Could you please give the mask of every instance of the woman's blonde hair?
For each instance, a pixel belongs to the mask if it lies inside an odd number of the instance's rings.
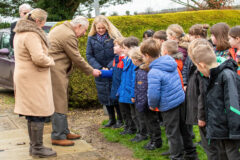
[[[189,35],[185,34],[183,29],[180,25],[176,24],[173,24],[169,26],[166,31],[167,35],[169,35],[176,38],[179,42],[179,46],[183,48],[186,48],[187,50],[190,40]]]
[[[96,28],[96,26],[98,23],[102,23],[105,27],[108,32],[109,36],[113,39],[115,39],[119,37],[123,37],[122,36],[119,30],[110,22],[108,18],[102,15],[100,15],[96,17],[93,22],[89,33],[88,36],[92,36],[96,34],[97,33]]]
[[[34,9],[27,14],[25,18],[32,21],[36,21],[38,19],[40,21],[48,20],[47,19],[48,13],[44,10],[39,8],[35,8],[37,9]]]
[[[188,54],[191,59],[193,62],[193,63],[197,64],[201,62],[206,63],[204,64],[210,65],[215,62],[216,62],[216,54],[215,56],[214,50],[212,46],[207,40],[202,38],[200,38],[193,40],[190,44],[188,50]]]

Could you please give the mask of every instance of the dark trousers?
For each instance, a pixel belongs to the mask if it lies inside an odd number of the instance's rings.
[[[196,147],[193,142],[192,139],[193,133],[193,129],[192,125],[188,125],[185,123],[186,115],[185,109],[186,109],[184,104],[180,104],[182,105],[179,105],[180,117],[180,130],[183,143],[184,155],[185,153],[184,158],[193,159],[197,159],[198,155],[197,157]]]
[[[67,115],[55,112],[52,117],[52,129],[51,138],[55,140],[61,140],[66,139],[66,135],[70,133],[69,129],[68,128]]]
[[[147,134],[148,134],[146,125],[144,117],[144,112],[139,112],[135,107],[136,113],[136,115],[139,127],[138,125],[138,133],[136,134],[139,134],[143,136],[147,136]]]
[[[183,144],[181,135],[180,124],[180,108],[179,106],[177,107],[167,111],[161,112],[161,113],[163,120],[164,126],[165,124],[166,136],[167,136],[170,149],[170,159],[173,160],[183,160]]]
[[[136,131],[136,127],[132,119],[131,114],[131,108],[129,103],[119,103],[119,105],[122,117],[125,123],[124,131],[125,130],[127,130]]]
[[[140,129],[140,125],[138,120],[137,117],[136,109],[134,104],[130,104],[131,116],[132,119],[135,125],[136,130],[137,128],[137,133],[139,133]]]
[[[116,120],[115,117],[115,110],[117,114],[117,119],[120,121],[122,121],[122,117],[119,106],[117,103],[116,105],[108,106],[106,106],[108,113],[110,121],[111,120],[115,121]]]
[[[225,139],[227,140],[215,140],[217,144],[218,148],[219,160],[240,160],[240,140],[231,140]]]
[[[152,142],[159,142],[159,140],[162,144],[161,131],[159,124],[158,113],[159,112],[152,111],[148,109],[149,110],[145,110],[143,113],[144,122],[145,122],[148,132],[149,135]]]
[[[208,143],[208,139],[206,137],[206,128],[204,127],[199,127],[199,130],[201,138],[201,143],[204,150],[207,155],[208,159],[209,160],[218,160],[220,159],[218,154],[218,150],[217,146],[214,142],[213,140],[213,143]]]
[[[30,122],[45,122],[45,119],[48,117],[44,117],[30,116],[26,116],[25,118]]]

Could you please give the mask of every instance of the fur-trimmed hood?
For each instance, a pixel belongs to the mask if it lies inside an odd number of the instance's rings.
[[[179,60],[183,60],[183,53],[179,52],[178,53],[170,55],[172,58]]]
[[[34,32],[38,34],[44,42],[48,48],[49,46],[49,45],[46,34],[45,33],[42,29],[37,26],[35,22],[29,20],[23,19],[22,19],[18,21],[14,30],[14,32],[18,33],[23,32]]]

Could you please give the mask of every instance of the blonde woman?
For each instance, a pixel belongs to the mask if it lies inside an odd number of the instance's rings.
[[[44,122],[46,117],[51,116],[54,112],[54,107],[51,82],[50,67],[55,64],[53,58],[48,55],[48,49],[49,45],[45,34],[43,30],[41,29],[44,25],[46,21],[47,17],[47,13],[43,10],[38,8],[33,10],[24,17],[24,19],[19,20],[16,26],[14,31],[16,32],[14,40],[15,64],[14,78],[15,92],[15,107],[14,112],[22,116],[25,116],[27,120],[28,132],[30,140],[30,155],[34,157],[41,157],[39,158],[47,157],[56,156],[56,152],[49,148],[43,147],[43,136]]]
[[[95,18],[93,22],[92,26],[90,30],[87,45],[86,55],[89,63],[93,68],[103,70],[108,70],[113,67],[112,66],[113,61],[114,57],[114,51],[113,49],[114,45],[113,41],[117,38],[122,37],[121,33],[118,30],[105,16],[101,15]],[[106,127],[110,127],[115,125],[116,123],[114,106],[118,115],[118,122],[122,122],[122,118],[118,105],[111,100],[110,97],[112,79],[110,78],[103,78],[99,77],[95,79],[95,81],[97,89],[99,102],[103,105],[106,105],[109,117],[109,122],[104,126]]]

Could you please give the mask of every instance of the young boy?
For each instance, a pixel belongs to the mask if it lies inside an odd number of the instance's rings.
[[[193,159],[197,159],[196,147],[195,146],[192,141],[191,135],[192,136],[191,130],[189,130],[189,126],[185,124],[185,114],[186,110],[183,106],[182,108],[180,108],[180,130],[183,142],[185,155],[184,158]],[[175,60],[177,64],[177,69],[179,76],[181,80],[182,88],[184,87],[183,82],[182,74],[181,72],[183,67],[183,63],[182,58],[183,60],[183,55],[182,53],[178,51],[178,44],[176,41],[172,40],[168,40],[162,43],[161,52],[161,56],[168,55],[175,59]]]
[[[113,101],[117,101],[118,104],[118,99],[116,95],[118,89],[120,85],[121,80],[121,76],[123,68],[123,62],[122,60],[125,56],[123,52],[122,46],[122,42],[124,39],[125,38],[121,37],[114,40],[114,53],[116,54],[113,61],[112,76],[112,84],[110,97]],[[123,120],[125,121],[124,116],[123,118],[119,108],[119,105],[117,105],[116,110],[118,117],[117,123],[112,127],[115,128],[120,128],[122,125],[123,127]],[[115,115],[114,111],[113,109],[113,112]]]
[[[125,57],[123,60],[124,65],[123,70],[121,77],[121,82],[117,94],[119,97],[119,104],[122,115],[125,117],[125,124],[124,131],[119,134],[123,135],[128,134],[135,134],[136,132],[137,121],[136,117],[135,108],[132,101],[132,98],[134,98],[134,89],[135,73],[134,71],[136,67],[132,62],[132,61],[129,57],[128,53],[131,48],[134,47],[138,46],[139,40],[135,37],[129,37],[125,39],[124,39],[122,43],[123,43],[123,51],[125,55]]]
[[[181,108],[185,98],[185,94],[182,88],[181,81],[177,69],[177,65],[174,59],[168,55],[163,56],[159,57],[160,55],[160,45],[153,39],[148,39],[142,43],[140,48],[145,60],[149,65],[150,70],[148,73],[148,104],[150,107],[150,109],[158,108],[161,112],[166,129],[166,134],[168,138],[168,141],[170,145],[170,159],[183,159],[183,147],[180,128],[180,106]]]
[[[214,143],[218,147],[218,151],[221,156],[221,159],[228,160],[240,160],[240,110],[239,101],[240,83],[240,79],[236,72],[238,67],[235,61],[231,59],[227,60],[220,65],[217,63],[216,56],[213,49],[210,45],[197,45],[194,49],[193,47],[191,54],[189,55],[193,62],[197,68],[205,77],[209,77],[209,86],[208,84],[205,100],[207,110],[206,131],[206,137],[209,141],[209,143]],[[191,45],[200,40],[196,38]]]

